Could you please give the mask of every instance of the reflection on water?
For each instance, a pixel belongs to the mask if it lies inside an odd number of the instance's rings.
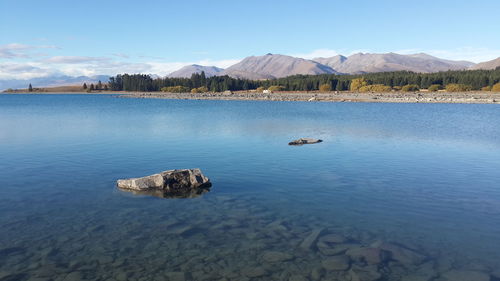
[[[0,96],[0,272],[0,280],[363,280],[500,281],[500,194],[498,187],[500,176],[500,112],[497,105],[396,104],[181,101],[120,99],[103,96]],[[163,192],[138,196],[115,188],[115,180],[136,175],[149,175],[160,169],[199,166],[215,185],[210,191],[189,200],[162,200]],[[290,147],[287,141],[305,136],[324,139],[321,145]]]
[[[173,191],[167,191],[160,189],[155,189],[143,190],[139,191],[137,190],[119,189],[124,192],[129,192],[135,195],[142,196],[150,196],[167,199],[182,199],[195,198],[200,196],[207,192],[209,192],[211,187],[198,187],[200,188],[189,189],[185,189]]]

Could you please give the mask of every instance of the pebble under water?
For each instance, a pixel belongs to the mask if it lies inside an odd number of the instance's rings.
[[[496,105],[347,103],[155,100],[118,98],[108,95],[0,95],[0,281],[27,280],[117,280],[307,280],[500,281],[500,107]],[[174,168],[200,168],[213,184],[209,192],[187,199],[163,198],[120,191],[115,186],[116,179],[143,176]],[[302,137],[322,138],[322,143],[290,147],[287,142]]]

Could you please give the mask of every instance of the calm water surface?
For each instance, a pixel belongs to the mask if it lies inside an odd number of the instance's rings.
[[[106,95],[0,95],[0,280],[396,280],[428,280],[499,281],[500,272],[500,107],[495,105],[346,103],[152,100],[118,98]],[[135,195],[117,190],[114,182],[120,178],[143,176],[174,168],[201,168],[214,184],[210,192],[193,199],[167,199]],[[323,138],[323,143],[298,147],[287,146],[288,141],[301,137]]]

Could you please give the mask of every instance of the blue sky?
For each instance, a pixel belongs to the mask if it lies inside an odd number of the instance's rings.
[[[500,0],[463,1],[459,0],[409,1],[303,1],[235,1],[218,0],[206,1],[130,1],[100,0],[102,1],[0,0],[0,78],[33,77],[59,73],[72,75],[113,74],[120,72],[137,72],[166,74],[184,65],[192,63],[211,64],[225,67],[247,56],[274,53],[293,55],[309,58],[317,56],[330,56],[338,53],[346,55],[358,52],[391,52],[408,53],[425,52],[444,58],[470,60],[476,62],[493,59],[500,56]]]

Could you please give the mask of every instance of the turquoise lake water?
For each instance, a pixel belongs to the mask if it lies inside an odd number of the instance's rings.
[[[110,95],[2,95],[0,99],[0,280],[294,280],[429,280],[498,281],[500,277],[500,109],[499,105],[269,102],[257,101],[209,101],[118,98]],[[136,195],[118,190],[115,185],[117,179],[150,175],[161,171],[181,168],[200,168],[213,184],[209,192],[192,199],[169,199]],[[287,145],[289,141],[302,137],[323,138],[323,143],[296,147]]]

